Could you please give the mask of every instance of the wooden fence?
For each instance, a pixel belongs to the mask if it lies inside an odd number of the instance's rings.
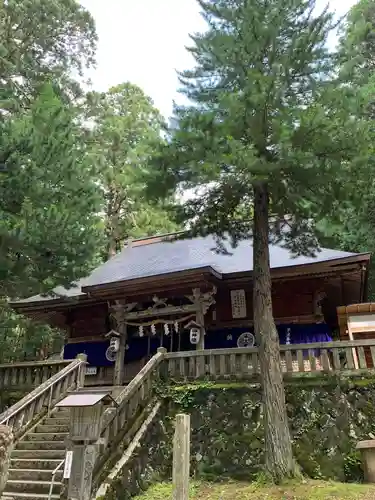
[[[115,407],[107,408],[104,414],[101,434],[102,448],[98,459],[95,465],[94,476],[96,485],[100,484],[100,476],[104,465],[111,455],[116,452],[117,448],[126,435],[131,432],[135,433],[142,422],[135,423],[141,413],[152,400],[155,395],[155,386],[154,382],[159,378],[165,365],[163,363],[166,352],[162,347],[157,352],[131,381],[117,396],[115,400]]]
[[[49,412],[53,408],[54,404],[64,397],[70,391],[83,386],[86,363],[84,356],[68,363],[63,369],[41,384],[31,392],[0,415],[0,424],[10,426],[16,438],[20,437],[33,423],[36,419],[40,418],[43,414]]]
[[[48,360],[46,361],[40,361],[6,364],[0,365],[0,390],[6,389],[23,390],[27,391],[37,387],[59,372],[65,367],[71,363],[71,360]]]
[[[252,348],[237,348],[196,351],[186,351],[167,353],[162,349],[151,360],[158,359],[158,366],[163,360],[168,376],[174,380],[191,380],[204,378],[213,379],[247,379],[256,378],[259,372],[258,347]],[[282,371],[286,374],[326,372],[342,372],[375,369],[375,339],[369,340],[341,341],[326,343],[295,344],[280,346],[281,362]],[[29,391],[44,383],[72,362],[65,360],[50,360],[52,361],[18,363],[10,365],[0,365],[0,391],[4,389]],[[96,376],[86,376],[86,385],[113,385],[113,367],[98,367]],[[145,360],[140,360],[137,366],[133,363],[128,368],[125,383],[129,383],[127,387],[133,387],[134,381],[139,380],[138,375],[145,372],[143,367]]]
[[[282,371],[286,374],[293,374],[327,372],[342,372],[374,369],[375,363],[375,339],[354,341],[284,345],[280,346],[281,364]],[[191,380],[204,378],[213,379],[247,379],[256,378],[259,373],[258,347],[252,348],[237,348],[196,351],[187,351],[168,353],[165,356],[169,378],[175,380]]]

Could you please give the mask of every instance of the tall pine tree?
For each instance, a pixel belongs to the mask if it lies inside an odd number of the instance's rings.
[[[176,229],[176,225],[168,216],[161,203],[150,204],[145,198],[145,188],[144,175],[149,169],[154,150],[160,144],[163,120],[159,112],[154,106],[152,100],[136,85],[127,82],[111,88],[105,93],[92,93],[87,96],[87,118],[91,126],[87,133],[87,143],[90,161],[96,166],[98,188],[102,190],[104,202],[104,222],[107,247],[104,258],[112,257],[121,247],[128,238],[170,232]]]
[[[360,94],[367,94],[369,98],[366,109],[360,109],[357,118],[361,119],[365,116],[373,121],[375,117],[375,100],[370,97],[374,95],[375,81],[375,2],[371,0],[360,0],[349,12],[340,29],[338,68],[340,79],[347,83]],[[368,157],[367,175],[362,178],[362,183],[358,190],[361,196],[361,203],[359,207],[349,199],[343,210],[338,211],[334,220],[330,217],[324,218],[321,222],[326,244],[347,250],[360,252],[367,251],[373,252],[375,248],[375,170],[374,153]],[[369,297],[373,300],[375,296],[375,264],[373,260],[370,265],[369,290]],[[374,151],[374,129],[372,128],[368,143],[370,148]]]
[[[10,297],[25,296],[43,291],[48,291],[58,284],[69,286],[71,282],[87,273],[101,245],[101,232],[99,224],[99,215],[101,200],[87,155],[81,132],[77,124],[75,111],[63,104],[50,85],[45,85],[43,91],[30,110],[15,117],[5,119],[1,122],[0,147],[0,162],[2,169],[0,176],[0,297]]]
[[[199,196],[185,203],[180,209],[180,219],[190,224],[190,235],[212,233],[216,235],[219,249],[224,250],[227,237],[234,245],[241,239],[253,235],[253,259],[254,323],[258,346],[264,406],[266,469],[276,482],[299,474],[293,455],[286,409],[277,332],[272,314],[271,279],[268,245],[270,241],[286,246],[294,253],[312,253],[318,249],[314,223],[337,206],[359,176],[367,151],[366,144],[367,122],[352,119],[356,107],[362,104],[361,95],[354,100],[351,87],[338,85],[334,78],[334,59],[326,47],[327,36],[333,28],[332,16],[327,10],[317,15],[314,0],[199,0],[208,27],[207,33],[192,36],[194,45],[190,50],[196,61],[196,68],[181,75],[182,89],[192,104],[176,109],[176,127],[172,130],[169,143],[159,154],[159,175],[150,180],[150,191],[161,194],[161,187],[199,188]]]

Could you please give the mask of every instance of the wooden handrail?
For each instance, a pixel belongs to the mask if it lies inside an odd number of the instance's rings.
[[[151,372],[157,367],[158,367],[163,360],[166,354],[163,352],[157,352],[146,364],[131,381],[124,389],[116,398],[116,403],[120,406],[130,398],[143,382],[147,376]]]
[[[29,362],[6,364],[0,365],[0,390],[22,391],[27,392],[37,387],[57,373],[72,362],[72,360],[48,360],[44,361]]]
[[[0,371],[1,369],[10,368],[23,368],[28,367],[45,366],[62,365],[66,365],[70,364],[73,360],[64,360],[60,359],[62,360],[53,360],[33,361],[29,361],[12,363],[0,364]]]
[[[323,349],[355,347],[368,347],[375,346],[375,339],[362,339],[364,340],[344,341],[322,342],[299,344],[280,345],[280,351],[282,352],[289,351],[313,349]],[[235,347],[237,348],[225,348],[215,349],[195,350],[189,351],[169,352],[165,354],[166,359],[175,359],[191,357],[195,357],[215,355],[247,354],[254,353],[258,353],[258,347],[253,347],[249,348],[245,347],[241,348]]]
[[[51,377],[11,407],[0,415],[0,424],[9,425],[13,430],[17,438],[41,412],[45,407],[49,411],[54,403],[66,394],[68,390],[81,384],[82,371],[86,364],[85,359],[76,359],[66,366],[60,371]]]
[[[165,358],[166,349],[159,348],[158,351],[148,362],[125,388],[120,393],[115,400],[117,406],[109,408],[104,412],[101,436],[104,447],[95,465],[95,474],[97,475],[115,447],[118,441],[128,432],[134,421],[151,400],[154,394],[154,382],[160,373],[160,369]]]
[[[316,343],[280,345],[281,369],[286,374],[294,374],[321,372],[339,372],[365,370],[373,369],[375,365],[375,339],[362,339],[364,340],[321,342]],[[258,378],[259,372],[258,347],[249,348],[230,348],[175,352],[165,354],[168,375],[171,380],[184,380],[206,378],[218,379],[222,378],[232,379]]]

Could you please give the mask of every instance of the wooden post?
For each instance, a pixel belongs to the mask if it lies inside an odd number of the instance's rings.
[[[117,353],[114,370],[114,386],[122,386],[124,381],[125,369],[125,357],[127,337],[127,325],[123,323],[124,324],[119,324],[118,329],[120,334],[119,345],[119,349]]]
[[[354,367],[357,371],[359,369],[359,365],[358,361],[357,352],[355,347],[352,348]],[[348,320],[348,333],[349,339],[350,341],[354,341],[354,337],[351,329],[350,318]]]
[[[125,367],[125,357],[127,337],[127,326],[125,322],[126,308],[125,304],[121,301],[116,301],[114,308],[115,313],[114,314],[116,321],[118,333],[120,334],[119,345],[119,349],[117,353],[114,370],[114,386],[122,386],[124,381]]]
[[[173,491],[172,496],[173,500],[189,500],[189,485],[190,463],[190,415],[182,414],[178,414],[176,418],[174,439],[173,448],[173,472],[172,476],[173,484]]]
[[[197,345],[197,350],[204,350],[205,344],[205,336],[204,317],[204,313],[201,304],[200,305],[199,303],[198,308],[196,315],[196,323],[201,326],[200,327],[200,336],[199,341]]]
[[[76,358],[86,363],[82,363],[79,370],[77,381],[77,389],[83,388],[85,383],[86,368],[87,360],[87,355],[85,354],[78,354]]]
[[[159,354],[163,354],[164,358],[161,364],[159,369],[159,373],[160,379],[166,381],[168,378],[168,367],[166,359],[165,361],[165,356],[167,353],[167,349],[163,347],[160,347],[156,349]]]
[[[204,321],[205,312],[204,303],[204,298],[201,292],[200,288],[193,288],[193,295],[191,299],[194,304],[195,304],[197,308],[196,315],[196,322],[200,327],[200,336],[198,344],[196,346],[196,350],[204,350],[204,338],[205,334]]]
[[[196,306],[196,323],[200,325],[200,337],[199,341],[197,345],[197,350],[204,350],[204,346],[205,326],[204,327],[205,319],[205,315],[210,307],[211,305],[215,304],[214,296],[216,293],[216,288],[214,287],[211,291],[204,293],[201,292],[200,288],[193,288],[193,295],[188,297],[191,302]]]

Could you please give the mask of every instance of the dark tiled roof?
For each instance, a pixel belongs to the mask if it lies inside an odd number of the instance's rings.
[[[224,275],[234,273],[252,271],[253,261],[253,253],[252,240],[246,240],[239,243],[238,247],[232,249],[228,242],[226,246],[231,255],[218,254],[215,250],[215,242],[212,236],[183,240],[166,241],[159,238],[144,240],[143,244],[139,241],[126,247],[118,254],[92,272],[90,276],[78,282],[76,288],[66,290],[61,287],[54,289],[55,293],[69,297],[76,297],[82,294],[81,287],[91,287],[139,278],[149,277],[182,271],[210,267],[216,272]],[[270,262],[273,269],[317,263],[356,256],[358,254],[326,249],[322,249],[313,257],[301,256],[295,257],[286,249],[279,246],[270,245]],[[46,297],[34,296],[18,303],[30,303],[46,300]]]

